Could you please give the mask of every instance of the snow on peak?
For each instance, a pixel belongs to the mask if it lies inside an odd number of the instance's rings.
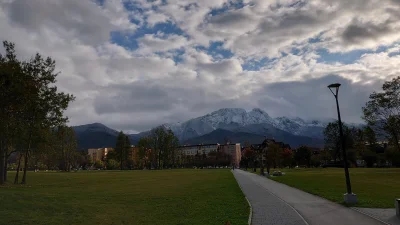
[[[248,124],[257,124],[264,123],[275,124],[275,121],[264,111],[258,108],[254,108],[253,110],[248,113]]]
[[[273,124],[274,120],[265,112],[258,108],[256,108],[248,112],[244,109],[240,108],[223,108],[216,111],[210,113],[204,116],[192,119],[182,123],[166,124],[165,126],[169,127],[177,136],[181,139],[187,138],[187,134],[200,135],[206,134],[214,130],[219,129],[230,129],[236,127],[240,127],[252,124],[268,123]]]
[[[237,130],[244,126],[256,124],[269,124],[281,130],[287,131],[292,134],[306,136],[320,137],[324,128],[328,122],[323,120],[304,120],[298,117],[293,118],[287,117],[283,117],[271,118],[266,112],[259,108],[255,108],[250,111],[240,108],[222,108],[206,115],[183,122],[170,124],[163,124],[164,127],[171,129],[180,140],[185,140],[206,134],[218,129]]]

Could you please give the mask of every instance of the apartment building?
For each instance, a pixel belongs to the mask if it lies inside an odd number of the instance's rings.
[[[219,148],[219,144],[203,144],[199,145],[188,145],[180,146],[177,150],[181,152],[181,154],[189,156],[194,156],[197,154],[201,155],[204,154],[208,155],[207,154],[213,151],[217,151]]]
[[[220,152],[221,150],[225,153],[232,156],[232,163],[237,167],[239,167],[241,159],[241,148],[240,143],[233,144],[229,143],[222,145],[220,145]]]
[[[109,152],[115,150],[112,148],[94,148],[92,149],[88,149],[88,154],[94,163],[95,162],[99,160],[104,160]]]
[[[223,144],[215,143],[217,144],[210,144],[188,145],[184,145],[179,147],[178,150],[182,155],[189,156],[201,155],[205,154],[207,155],[211,152],[216,152],[221,151],[227,154],[232,156],[232,162],[235,166],[239,166],[239,165],[241,158],[241,148],[239,143],[235,144],[229,144],[231,143]]]

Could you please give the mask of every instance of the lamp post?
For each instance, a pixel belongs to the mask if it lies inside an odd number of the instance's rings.
[[[338,116],[339,128],[341,144],[343,156],[344,164],[345,176],[346,180],[347,192],[344,196],[344,201],[347,203],[357,203],[357,198],[356,194],[352,193],[350,178],[348,167],[347,155],[346,153],[345,144],[345,140],[344,138],[342,124],[340,112],[338,98],[339,87],[342,85],[338,83],[336,83],[328,86],[328,87],[334,96],[336,100],[337,112]]]

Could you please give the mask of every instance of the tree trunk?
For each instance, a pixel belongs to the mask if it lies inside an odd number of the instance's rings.
[[[158,154],[158,167],[157,165],[158,169],[162,169],[161,164],[161,152],[159,149]]]
[[[20,166],[21,164],[22,154],[19,154],[18,164],[17,166],[16,173],[14,181],[14,184],[18,184],[19,176]]]
[[[29,155],[29,151],[30,150],[26,151],[24,159],[24,167],[23,176],[21,184],[26,184],[26,177],[27,173],[28,161]]]
[[[265,175],[264,170],[264,165],[263,156],[261,153],[260,167],[260,175]]]
[[[6,183],[7,179],[7,174],[8,160],[7,161],[8,157],[5,158],[4,174],[4,180]]]
[[[4,146],[0,146],[1,150],[0,148],[0,185],[4,184],[5,182],[5,178],[4,174],[5,174],[4,168],[5,168],[6,153],[4,148],[2,147]]]
[[[123,170],[123,149],[121,149],[121,155],[120,166],[120,170]]]

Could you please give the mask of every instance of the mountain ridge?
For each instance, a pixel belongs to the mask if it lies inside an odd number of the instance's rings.
[[[205,139],[214,140],[213,136],[213,131],[222,130],[226,133],[225,135],[234,137],[239,140],[238,135],[248,136],[255,140],[261,136],[265,136],[296,145],[301,144],[310,144],[316,146],[321,146],[323,138],[323,130],[328,123],[336,120],[334,119],[328,119],[324,121],[318,120],[305,120],[298,117],[292,118],[284,116],[273,118],[266,112],[259,108],[255,108],[249,111],[241,108],[222,108],[200,117],[193,118],[186,121],[159,125],[162,127],[172,130],[182,144],[188,141],[205,140]],[[88,148],[89,146],[94,148],[107,147],[111,147],[115,145],[115,139],[119,132],[99,123],[90,124],[75,126],[74,129],[78,137],[78,143],[80,148]],[[140,138],[148,135],[151,130],[135,134],[128,134],[132,144],[137,144]]]

